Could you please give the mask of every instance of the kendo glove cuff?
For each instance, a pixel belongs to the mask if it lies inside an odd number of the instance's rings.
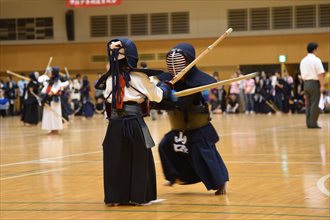
[[[169,99],[171,95],[171,87],[167,84],[164,82],[160,82],[158,85],[159,88],[162,89],[163,93],[163,100],[165,99]]]

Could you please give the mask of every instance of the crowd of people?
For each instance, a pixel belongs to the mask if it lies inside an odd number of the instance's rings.
[[[273,73],[267,73],[263,71],[260,75],[252,79],[238,81],[230,84],[227,90],[222,86],[210,90],[209,95],[209,102],[211,106],[211,109],[214,114],[221,113],[244,113],[248,114],[261,113],[271,114],[276,112],[289,113],[305,113],[304,83],[300,74],[299,73],[295,79],[290,75],[287,70],[284,70],[282,75],[280,71],[276,71]],[[328,112],[330,103],[329,100],[329,85],[328,85],[324,92],[324,97],[326,105],[327,105],[323,112]],[[241,76],[242,72],[239,70],[232,75],[233,78]],[[219,79],[219,74],[217,71],[212,74],[217,79]],[[326,80],[325,79],[325,84],[330,84]]]
[[[11,75],[7,75],[7,82],[0,80],[0,111],[2,117],[20,115],[25,125],[36,125],[42,120],[42,116],[45,112],[44,110],[48,104],[59,103],[60,113],[58,109],[58,113],[64,120],[69,121],[71,116],[76,115],[81,115],[87,118],[92,117],[96,113],[102,114],[104,111],[104,102],[103,91],[95,90],[94,97],[91,97],[91,85],[86,74],[82,78],[79,74],[72,78],[65,74],[61,73],[57,67],[50,67],[45,70],[45,74],[39,76],[39,72],[31,72],[27,78],[25,74],[22,74],[22,78],[16,82]],[[56,91],[52,91],[57,85],[59,87]]]
[[[210,105],[211,110],[213,114],[238,113],[244,113],[248,114],[261,113],[269,114],[277,112],[290,113],[305,113],[304,83],[299,73],[294,79],[285,69],[282,74],[276,70],[274,74],[263,72],[255,78],[231,83],[227,89],[223,86],[206,91],[203,93]],[[62,116],[68,121],[70,115],[81,115],[88,118],[93,116],[94,113],[99,114],[103,114],[105,110],[103,90],[95,89],[93,98],[91,95],[91,85],[86,74],[83,78],[78,73],[75,77],[69,80],[69,85],[61,91],[60,97],[62,102]],[[7,76],[7,81],[5,82],[0,79],[0,114],[2,117],[9,116],[21,115],[24,122],[24,115],[23,114],[33,99],[28,96],[30,88],[35,84],[33,90],[36,95],[40,95],[42,87],[40,83],[32,83],[38,81],[38,72],[29,73],[30,80],[20,79],[16,82],[11,75]],[[325,77],[325,86],[324,97],[325,107],[324,112],[330,112],[329,72]],[[42,112],[39,107],[35,112],[36,116],[40,121],[42,118]],[[151,115],[153,120],[157,119],[156,110],[151,110]],[[239,70],[232,75],[233,78],[241,76],[243,73]],[[215,71],[212,76],[219,81],[219,72]],[[67,76],[61,76],[60,80],[64,81],[68,80]],[[29,120],[25,121],[29,125]],[[163,112],[158,110],[159,113]]]

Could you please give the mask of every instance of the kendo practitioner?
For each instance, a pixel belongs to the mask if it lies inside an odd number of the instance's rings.
[[[81,90],[80,89],[81,93],[82,111],[83,115],[87,118],[91,118],[94,114],[95,110],[95,106],[94,105],[91,101],[90,94],[89,96],[90,90],[90,84],[87,76],[84,76],[83,78]]]
[[[167,110],[171,126],[171,130],[164,136],[159,145],[159,153],[164,174],[167,181],[164,185],[171,186],[176,183],[183,184],[194,184],[202,181],[207,190],[216,190],[215,195],[226,194],[226,185],[229,180],[227,168],[217,150],[215,144],[219,139],[217,132],[210,122],[210,112],[201,92],[183,97],[179,97],[175,102],[164,101],[159,105],[154,105],[155,108],[161,108]],[[167,53],[166,61],[168,69],[171,74],[165,73],[158,76],[159,80],[169,80],[181,71],[195,59],[195,50],[192,45],[185,43],[181,43],[176,46]],[[179,91],[216,82],[216,80],[208,74],[201,71],[194,65],[178,82],[174,84],[174,90]]]
[[[30,80],[27,85],[26,89],[24,90],[23,97],[23,103],[22,116],[21,120],[25,123],[23,124],[32,125],[37,125],[39,121],[39,105],[38,100],[36,96],[39,92],[39,85],[38,81],[39,73],[37,72],[33,72],[29,74],[29,76]]]
[[[52,133],[57,135],[58,131],[63,129],[62,116],[61,101],[60,96],[63,88],[67,87],[70,83],[67,81],[63,82],[60,80],[59,69],[58,67],[52,67],[51,70],[50,75],[47,80],[46,75],[40,76],[46,79],[45,81],[39,77],[39,82],[43,83],[44,86],[41,92],[42,98],[42,103],[44,107],[43,109],[42,124],[42,130],[47,130],[49,134]]]
[[[105,205],[122,205],[120,204],[141,205],[150,203],[157,198],[156,191],[156,178],[154,161],[151,148],[155,145],[144,119],[143,103],[148,99],[152,101],[159,102],[163,99],[169,97],[171,92],[170,86],[164,83],[157,86],[150,81],[148,73],[153,71],[149,69],[136,69],[138,60],[138,52],[134,42],[126,38],[117,38],[108,42],[107,49],[110,67],[107,73],[101,77],[94,87],[97,89],[105,89],[104,93],[109,122],[106,134],[103,143],[104,186]]]
[[[69,116],[73,114],[74,112],[70,103],[70,93],[71,93],[70,89],[71,81],[68,75],[63,75],[65,76],[60,76],[60,81],[63,82],[69,81],[69,86],[62,88],[61,95],[60,94],[61,106],[62,116],[65,120],[69,121],[70,120]]]

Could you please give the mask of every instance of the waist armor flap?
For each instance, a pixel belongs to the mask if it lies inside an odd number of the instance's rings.
[[[203,107],[205,106],[197,106],[199,107],[194,107],[187,109],[181,110],[183,109],[176,109],[173,111],[168,111],[168,114],[172,130],[184,131],[189,130],[200,128],[208,124],[211,119],[210,119],[208,111]]]

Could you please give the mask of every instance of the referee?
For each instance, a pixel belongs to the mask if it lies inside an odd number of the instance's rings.
[[[302,78],[304,81],[304,92],[306,99],[306,124],[308,128],[321,128],[317,122],[319,115],[320,111],[318,107],[320,96],[324,89],[324,69],[321,60],[316,56],[317,52],[318,44],[316,43],[308,43],[307,48],[308,54],[301,60],[300,65],[300,70]]]

